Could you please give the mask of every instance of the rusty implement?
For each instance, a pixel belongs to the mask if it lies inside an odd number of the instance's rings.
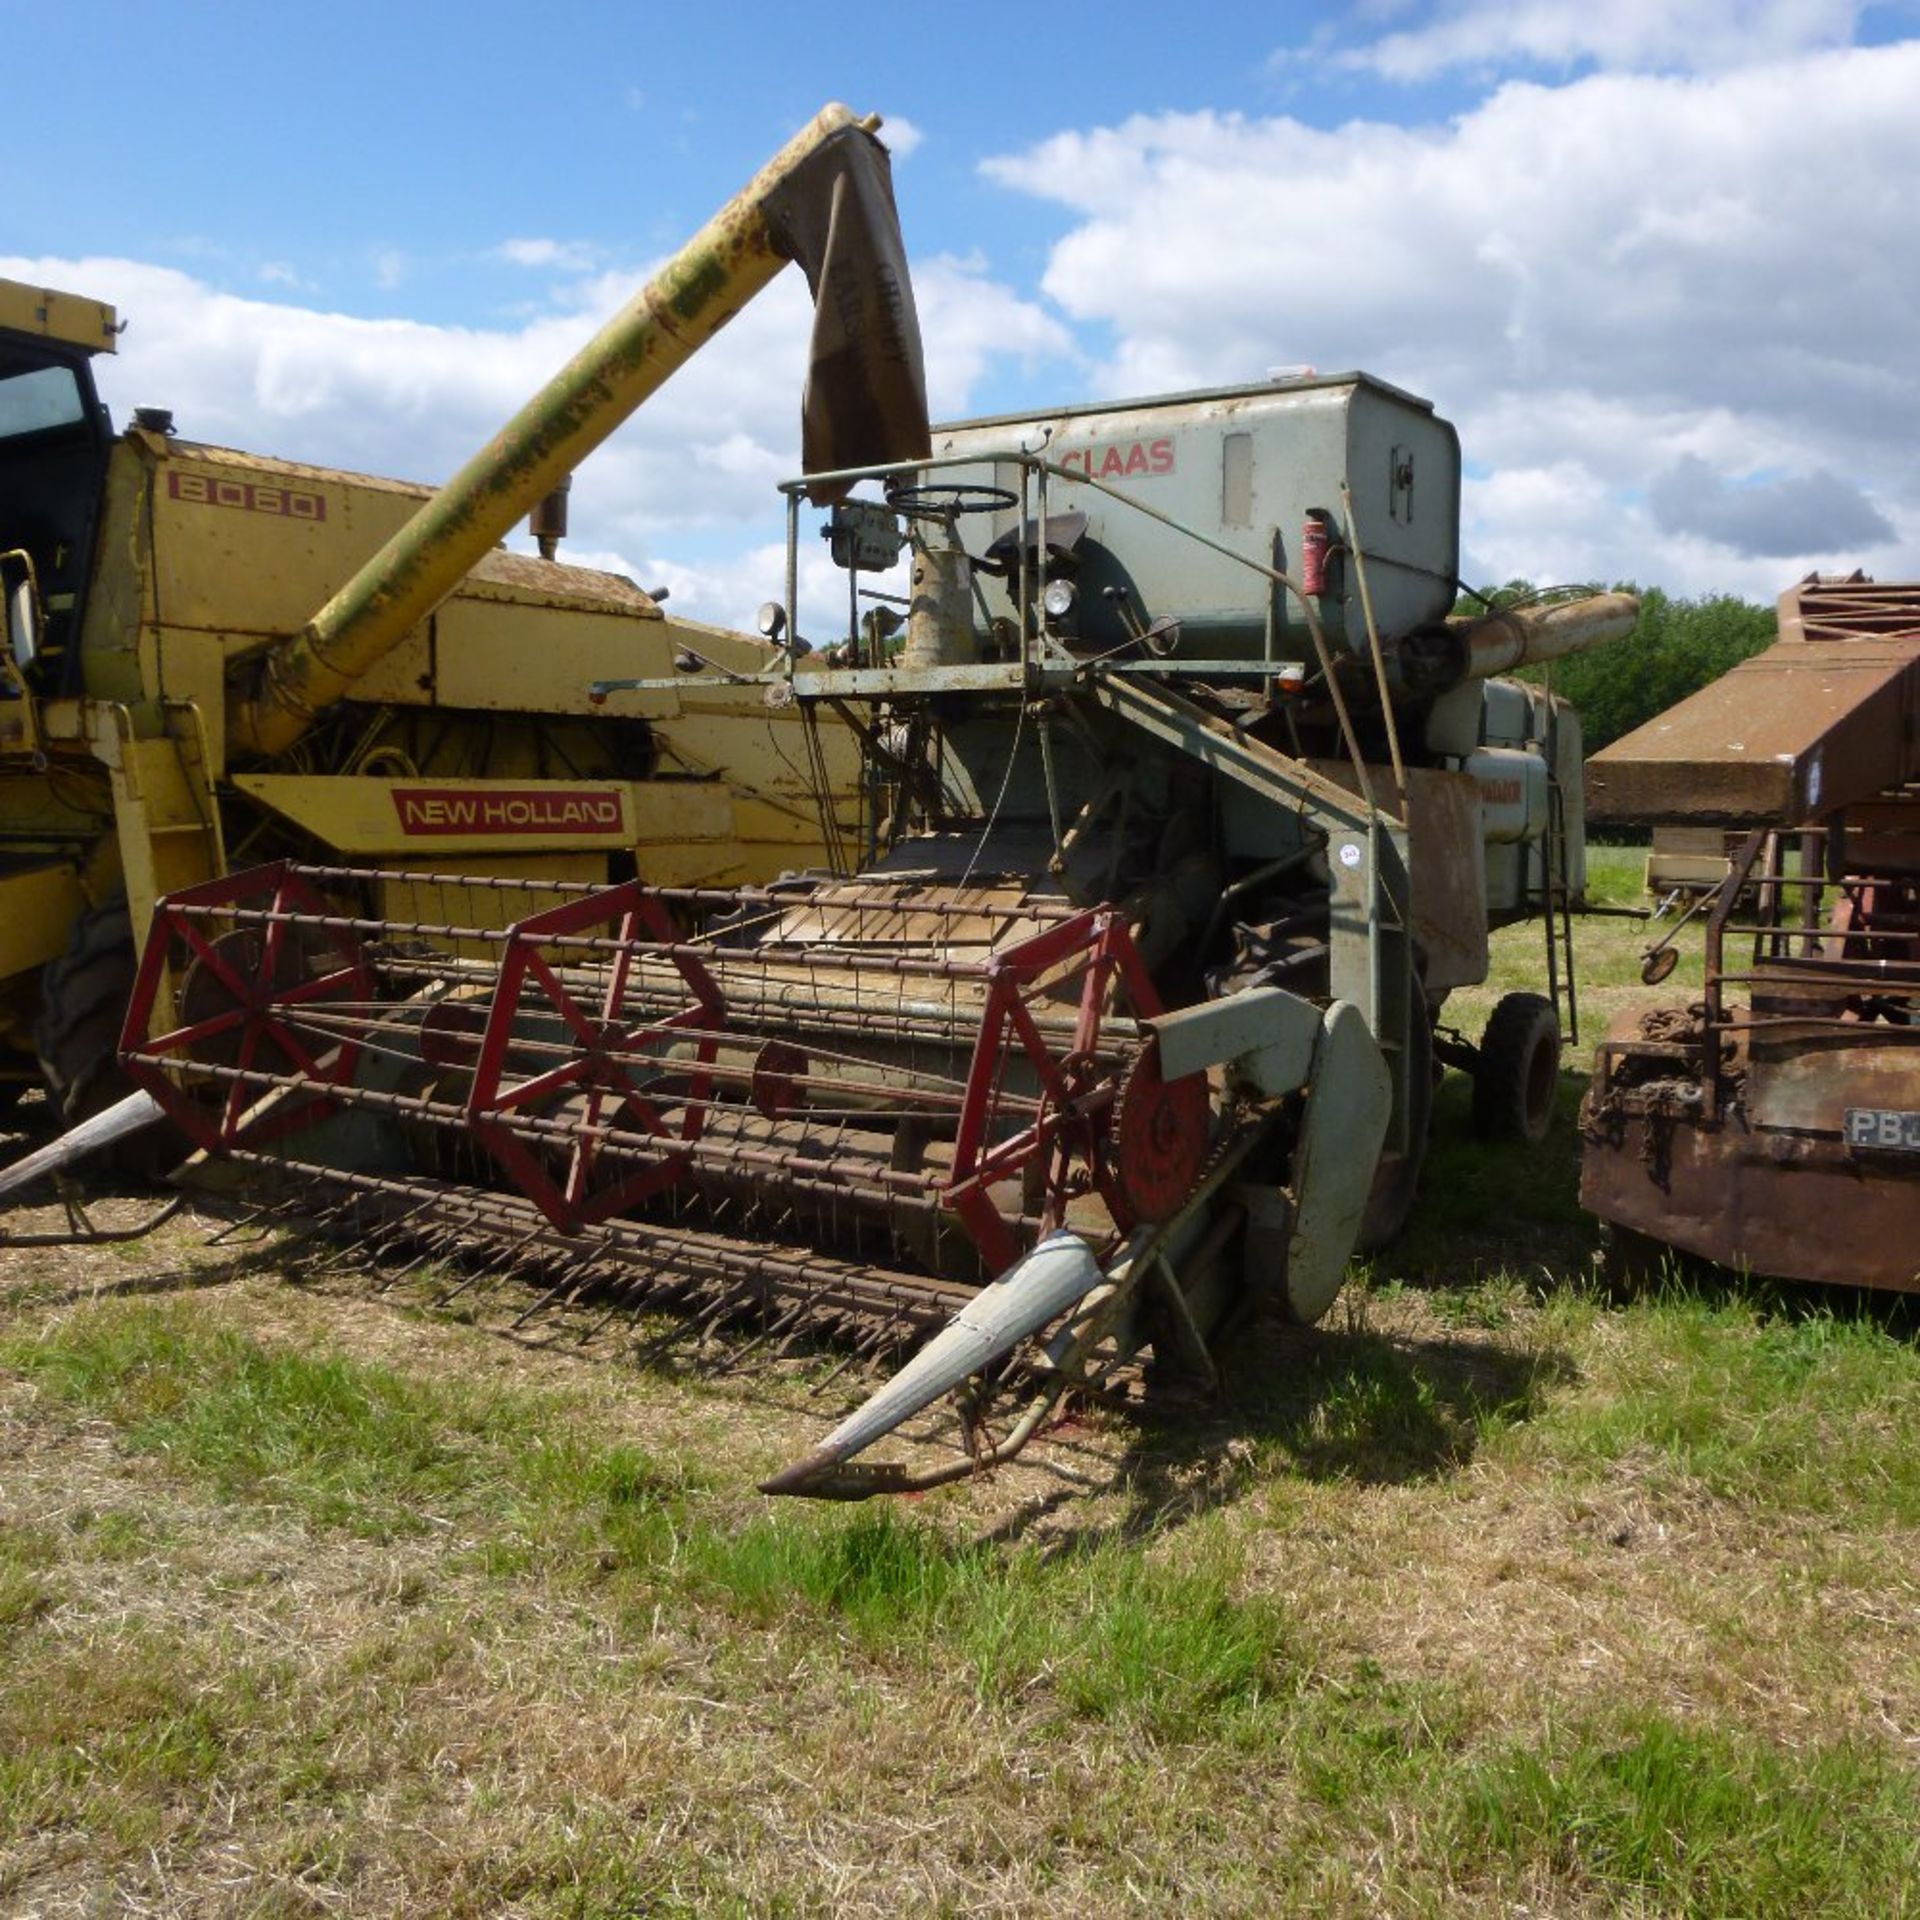
[[[169,896],[157,910],[123,1040],[125,1070],[204,1154],[239,1163],[250,1183],[430,1234],[443,1228],[555,1270],[615,1274],[619,1287],[721,1314],[732,1300],[782,1304],[768,1325],[836,1329],[870,1345],[932,1344],[816,1453],[771,1481],[768,1490],[846,1496],[926,1485],[1016,1453],[1064,1392],[1093,1387],[1148,1346],[1205,1367],[1206,1335],[1240,1291],[1224,1268],[1262,1143],[1325,1061],[1373,1045],[1354,1016],[1269,989],[1227,1022],[1169,1024],[1126,917],[1006,882],[942,889],[873,877],[739,891],[473,883],[469,919],[434,923],[383,921],[356,907],[398,876],[280,863]],[[1378,1059],[1341,1110],[1355,1176],[1293,1211],[1302,1292],[1332,1298],[1387,1122],[1387,1079]],[[958,1465],[923,1475],[851,1465],[851,1456],[929,1403],[968,1382]],[[1001,1391],[1019,1396],[1010,1431],[995,1441],[986,1427]],[[453,877],[414,875],[416,884],[457,890]]]
[[[1759,1274],[1839,1285],[1920,1290],[1920,835],[1920,741],[1913,724],[1920,693],[1920,586],[1810,581],[1782,599],[1783,642],[1595,759],[1609,763],[1609,803],[1701,820],[1733,807],[1785,813],[1747,833],[1707,909],[1704,992],[1698,1003],[1623,1016],[1600,1047],[1583,1111],[1582,1201],[1613,1229]],[[1703,756],[1695,770],[1670,756],[1677,740]]]
[[[1700,825],[1800,824],[1920,778],[1920,588],[1853,578],[1806,582],[1781,596],[1776,643],[1592,757],[1587,766],[1588,813],[1592,819]]]

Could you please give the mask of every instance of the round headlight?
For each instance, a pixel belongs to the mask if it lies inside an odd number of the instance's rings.
[[[1071,614],[1075,604],[1076,594],[1073,582],[1063,579],[1057,579],[1047,583],[1042,594],[1042,605],[1044,613],[1051,619],[1056,621],[1063,620]]]

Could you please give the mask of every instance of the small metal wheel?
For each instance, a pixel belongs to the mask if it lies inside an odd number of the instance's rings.
[[[898,487],[887,493],[887,503],[896,512],[909,519],[945,521],[965,515],[1000,511],[1017,506],[1019,497],[1011,490],[989,485],[961,483],[936,483],[927,485]]]
[[[1561,1040],[1557,1012],[1552,1002],[1537,993],[1517,992],[1505,995],[1494,1007],[1479,1047],[1473,1074],[1473,1122],[1476,1133],[1488,1139],[1544,1141],[1552,1122],[1557,1097]]]

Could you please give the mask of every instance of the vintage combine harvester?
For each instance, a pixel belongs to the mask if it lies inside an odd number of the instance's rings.
[[[1845,1285],[1920,1290],[1920,679],[1920,586],[1855,577],[1811,579],[1781,597],[1779,642],[1593,758],[1589,778],[1595,812],[1623,820],[1745,829],[1739,848],[1706,907],[1705,986],[1697,1002],[1623,1016],[1601,1046],[1583,1111],[1582,1199],[1605,1223],[1616,1263],[1630,1271],[1666,1247],[1771,1276]],[[1665,940],[1649,952],[1649,983],[1666,977],[1678,949]]]
[[[671,617],[629,580],[553,560],[572,469],[785,265],[797,257],[822,293],[806,412],[811,465],[927,451],[918,341],[883,151],[866,125],[833,107],[801,134],[440,492],[190,442],[154,409],[114,436],[94,390],[93,360],[117,345],[114,312],[93,300],[0,282],[0,1102],[41,1078],[69,1121],[111,1097],[114,1055],[138,954],[158,896],[276,855],[548,880],[755,881],[822,858],[850,817],[860,762],[841,726],[810,727],[813,708],[770,711],[752,677],[776,657],[762,641]],[[650,673],[656,690],[612,715],[587,697],[597,676]],[[403,918],[432,908],[398,880],[377,889],[378,910]],[[495,543],[532,511],[544,558],[508,553]]]
[[[1141,1363],[1210,1380],[1224,1337],[1251,1311],[1313,1321],[1332,1303],[1353,1247],[1389,1237],[1412,1203],[1438,1055],[1470,1066],[1488,1127],[1537,1134],[1551,1109],[1559,1047],[1555,998],[1509,995],[1476,1048],[1437,1028],[1449,992],[1486,976],[1489,926],[1538,916],[1569,995],[1566,914],[1583,886],[1578,724],[1546,691],[1490,676],[1626,632],[1634,602],[1609,594],[1455,621],[1458,450],[1426,403],[1356,374],[943,429],[930,457],[818,472],[790,484],[787,592],[762,618],[783,662],[751,683],[775,711],[830,709],[855,724],[875,771],[863,866],[750,888],[584,884],[283,861],[174,892],[157,906],[121,1055],[142,1090],[119,1120],[161,1111],[263,1202],[335,1217],[365,1243],[447,1252],[489,1271],[544,1270],[549,1298],[643,1296],[713,1318],[754,1314],[773,1341],[826,1328],[868,1351],[917,1349],[902,1371],[769,1490],[845,1497],[924,1487],[1012,1457],[1066,1393],[1098,1391]],[[961,1452],[930,1467],[859,1459],[871,1443],[957,1387]],[[797,598],[808,502],[826,496],[828,549],[847,575],[845,611],[816,627]],[[644,675],[599,680],[591,695],[615,717],[688,682]],[[861,588],[905,564],[905,594]]]

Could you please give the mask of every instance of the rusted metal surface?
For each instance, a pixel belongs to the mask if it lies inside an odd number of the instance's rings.
[[[1611,592],[1502,610],[1473,619],[1424,628],[1409,636],[1399,649],[1398,666],[1408,685],[1425,694],[1439,693],[1470,678],[1489,678],[1523,666],[1546,663],[1622,638],[1633,630],[1640,606],[1633,594]]]
[[[1813,1137],[1743,1125],[1738,1114],[1712,1125],[1695,1119],[1685,1102],[1681,1081],[1671,1108],[1641,1102],[1595,1124],[1605,1151],[1588,1150],[1583,1159],[1581,1203],[1605,1221],[1701,1258],[1754,1274],[1846,1286],[1920,1291],[1914,1222],[1920,1191],[1913,1169],[1850,1150],[1831,1133]],[[1897,1095],[1911,1111],[1920,1101],[1920,1057],[1909,1048],[1901,1062],[1905,1090]],[[1852,1066],[1834,1062],[1827,1089],[1843,1098]]]
[[[1695,1005],[1624,1015],[1597,1051],[1594,1077],[1582,1108],[1582,1201],[1603,1220],[1704,1259],[1774,1277],[1895,1290],[1920,1290],[1920,918],[1920,867],[1897,875],[1845,872],[1829,878],[1830,833],[1819,829],[1791,835],[1757,829],[1747,837],[1708,915],[1704,995]],[[1744,932],[1732,922],[1737,901],[1756,910],[1756,926]]]
[[[1791,824],[1818,818],[1920,776],[1920,584],[1808,582],[1782,596],[1778,642],[1591,758],[1587,764],[1588,811],[1593,818],[1654,822]]]

